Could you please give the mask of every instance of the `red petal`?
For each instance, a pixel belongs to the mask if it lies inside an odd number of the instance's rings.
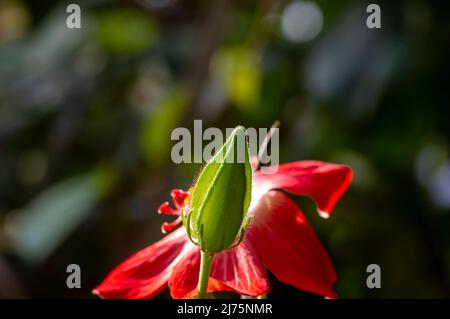
[[[193,246],[184,257],[174,268],[169,281],[171,296],[176,299],[185,299],[195,297],[198,293],[198,288],[197,290],[200,265],[200,248]],[[210,278],[208,282],[208,292],[221,291],[230,290],[220,282],[212,278]]]
[[[254,217],[245,236],[249,236],[256,250],[264,263],[275,276],[281,281],[292,285],[297,288],[331,298],[336,297],[335,293],[331,287],[336,280],[336,274],[330,260],[311,227],[300,210],[286,194],[276,191],[270,191],[263,196],[254,209]]]
[[[241,244],[234,248],[217,254],[214,259],[208,284],[208,292],[231,290],[242,295],[257,296],[264,294],[269,290],[269,283],[262,263],[248,240],[244,239]],[[174,269],[169,284],[173,298],[189,298],[195,296],[198,292],[197,288],[200,264],[200,250],[195,246]]]
[[[258,198],[271,189],[280,188],[298,195],[308,195],[313,199],[318,207],[319,213],[322,217],[328,217],[336,203],[343,194],[350,184],[352,179],[352,172],[350,168],[346,166],[316,161],[299,161],[280,165],[279,164],[277,173],[273,174],[263,174],[259,171],[254,174],[255,192],[255,205]]]
[[[191,246],[183,227],[164,237],[162,240],[161,240],[142,250],[136,253],[117,266],[93,292],[103,298],[119,298],[123,299],[146,298],[150,298],[156,295],[166,286],[173,268],[184,255]]]
[[[220,281],[228,287],[241,295],[254,296],[259,296],[269,291],[269,283],[262,263],[250,241],[246,236],[242,242],[235,248],[217,254],[214,260],[211,273],[211,277]]]

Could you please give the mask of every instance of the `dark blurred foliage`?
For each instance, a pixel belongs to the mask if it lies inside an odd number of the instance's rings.
[[[168,219],[155,213],[160,203],[167,200],[171,188],[188,188],[200,165],[174,165],[170,159],[172,129],[181,126],[192,128],[194,119],[202,119],[204,127],[269,127],[276,120],[281,120],[281,162],[312,159],[348,164],[355,170],[354,182],[328,221],[318,217],[311,199],[296,198],[333,259],[340,279],[335,287],[342,298],[450,297],[450,172],[449,143],[450,5],[448,1],[378,1],[382,10],[382,29],[372,31],[365,26],[367,1],[318,1],[313,2],[283,1],[183,1],[179,0],[79,1],[82,11],[82,30],[66,28],[66,2],[46,0],[1,0],[0,5],[0,297],[93,297],[90,292],[114,266],[132,253],[161,238],[160,224]],[[271,279],[273,298],[310,298],[314,297]],[[373,262],[382,268],[382,289],[369,290],[366,286],[366,267]],[[73,262],[82,268],[82,289],[66,288],[66,267]]]

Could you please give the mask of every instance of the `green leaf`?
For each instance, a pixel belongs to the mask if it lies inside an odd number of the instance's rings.
[[[17,254],[30,263],[39,263],[49,256],[62,242],[88,215],[100,198],[108,192],[115,180],[115,173],[111,167],[102,165],[89,173],[68,179],[49,188],[35,198],[17,217],[12,224],[11,245]]]
[[[159,104],[155,106],[156,109],[154,113],[148,116],[144,122],[140,138],[140,149],[143,156],[151,167],[158,167],[169,157],[170,151],[171,134],[173,130],[178,124],[182,117],[187,101],[186,92],[180,87],[175,87],[169,91]]]
[[[261,65],[260,57],[256,53],[246,46],[237,46],[223,49],[217,52],[213,58],[212,67],[212,74],[222,85],[230,100],[238,107],[245,111],[250,111],[258,108],[260,104],[260,94],[262,82]]]
[[[105,50],[111,53],[121,55],[131,55],[140,53],[149,47],[156,40],[157,32],[156,25],[151,17],[140,11],[131,9],[115,9],[99,13],[96,17],[96,31],[99,43]]]

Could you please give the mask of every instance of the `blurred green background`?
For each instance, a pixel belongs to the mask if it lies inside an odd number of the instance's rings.
[[[328,221],[318,217],[311,199],[296,198],[330,254],[340,277],[335,289],[343,298],[450,298],[450,161],[449,156],[450,108],[450,3],[445,1],[381,1],[382,29],[367,29],[366,1],[239,1],[123,0],[77,1],[82,11],[82,29],[66,28],[66,2],[46,0],[0,0],[0,297],[21,297],[96,298],[89,293],[123,258],[161,238],[160,225],[168,218],[155,214],[160,203],[168,199],[171,188],[188,188],[200,166],[192,164],[175,165],[170,161],[171,130],[180,126],[192,128],[194,119],[203,119],[203,127],[269,127],[276,119],[281,121],[280,142],[281,162],[312,159],[348,164],[355,172],[354,182]],[[272,298],[314,298],[271,278]],[[82,289],[66,288],[66,266],[73,263],[81,265]],[[373,263],[381,265],[382,289],[366,288],[366,266]],[[159,297],[169,297],[165,290]]]

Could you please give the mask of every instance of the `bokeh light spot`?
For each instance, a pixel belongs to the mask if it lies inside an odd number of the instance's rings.
[[[284,37],[291,42],[306,42],[315,38],[321,31],[323,24],[323,16],[321,10],[315,3],[307,1],[294,1],[285,8],[282,14],[281,21],[281,30]]]

